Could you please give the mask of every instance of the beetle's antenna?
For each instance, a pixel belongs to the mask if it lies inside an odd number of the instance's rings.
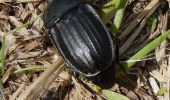
[[[50,46],[52,46],[51,39],[51,37],[49,33],[46,33],[44,36],[43,45],[43,49],[46,50],[48,50],[46,49]]]

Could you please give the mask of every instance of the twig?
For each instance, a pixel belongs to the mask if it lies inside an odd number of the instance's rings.
[[[135,31],[127,40],[120,48],[120,50],[119,54],[121,55],[127,50],[138,35],[145,25],[146,23],[147,17],[148,19],[159,6],[160,6],[161,2],[157,2],[152,8],[148,10],[148,14],[146,16],[140,24],[139,26]]]
[[[43,0],[0,0],[0,3],[6,3],[13,2],[18,3],[22,3],[35,2],[39,2]]]
[[[168,71],[167,72],[168,76],[167,79],[168,77],[167,84],[167,95],[166,93],[167,97],[170,97],[170,64],[169,64],[167,69]],[[168,59],[168,62],[170,62],[170,56]],[[169,98],[166,100],[170,100]]]
[[[24,24],[19,26],[12,30],[2,36],[2,48],[1,53],[1,57],[0,61],[1,59],[1,64],[0,68],[2,72],[2,74],[3,74],[5,70],[4,71],[5,67],[5,47],[6,49],[5,42],[5,36],[12,34],[15,32],[20,30],[21,29],[26,27],[31,24],[40,17],[41,17],[43,13],[42,13],[39,15],[34,19]]]
[[[3,36],[2,39],[2,43],[1,56],[1,66],[0,69],[1,67],[1,71],[2,73],[0,74],[3,74],[5,70],[5,36]]]
[[[159,0],[152,0],[152,1],[141,13],[135,20],[134,18],[134,22],[133,20],[128,27],[123,31],[121,36],[119,36],[119,40],[124,40],[127,36],[135,27],[135,26],[139,24],[143,18],[144,18],[151,8],[153,8],[153,6],[157,4],[158,1],[159,3]]]
[[[17,90],[12,96],[10,100],[16,100],[17,97],[22,90],[25,86],[24,82],[23,84],[21,84],[19,88]]]
[[[63,62],[62,58],[59,58],[59,59],[46,70],[45,70],[35,82],[30,85],[32,86],[30,86],[21,94],[17,100],[32,100],[38,97],[42,92],[43,91],[45,91],[55,79],[59,74],[62,70],[64,65]]]
[[[168,64],[167,73],[168,73],[168,77],[166,78],[168,78],[167,83],[167,97],[169,97],[167,100],[170,100],[170,68],[170,64]],[[170,0],[167,0],[169,4],[170,7]],[[170,56],[168,59],[168,62],[170,62]],[[168,13],[170,13],[170,9],[169,8]]]
[[[73,76],[72,78],[73,82],[75,83],[75,87],[77,91],[77,93],[80,97],[81,98],[85,99],[84,96],[82,96],[81,92],[80,94],[81,90],[79,89],[81,89],[79,84],[77,82],[75,78]]]
[[[34,19],[22,25],[17,27],[14,29],[10,31],[6,34],[4,35],[9,35],[14,33],[15,32],[19,31],[21,29],[26,27],[31,24],[36,20],[44,14],[42,13],[39,15]]]
[[[25,71],[29,71],[40,70],[44,70],[48,68],[44,66],[29,66],[29,67],[16,70],[15,72],[14,70],[14,74],[20,73]]]
[[[0,81],[0,99],[4,98],[3,99],[3,100],[7,100],[5,98],[3,85],[1,78]]]
[[[17,26],[23,25],[24,24],[19,21],[18,20],[15,16],[9,16],[10,21],[16,26]],[[22,35],[29,35],[29,33],[27,29],[25,28],[27,27],[23,27],[23,28],[19,30],[19,33]]]

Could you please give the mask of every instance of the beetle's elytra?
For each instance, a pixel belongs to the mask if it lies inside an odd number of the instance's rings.
[[[114,48],[110,34],[108,30],[101,20],[99,16],[96,12],[92,6],[86,3],[81,0],[52,0],[44,14],[44,20],[45,26],[49,29],[49,33],[50,33],[54,44],[57,48],[61,54],[65,61],[74,71],[82,74],[88,77],[97,75],[98,74],[102,71],[106,70],[111,65],[115,55],[114,54]]]

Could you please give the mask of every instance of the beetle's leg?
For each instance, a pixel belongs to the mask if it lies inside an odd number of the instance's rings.
[[[114,41],[116,45],[114,46],[116,46],[115,49],[116,47],[115,54],[115,58],[116,56],[115,60],[120,68],[121,68],[124,73],[127,77],[128,81],[132,84],[133,84],[133,86],[137,85],[135,83],[130,77],[126,69],[126,68],[123,67],[119,62],[119,40],[117,34],[115,34],[115,41]]]
[[[73,76],[77,79],[77,81],[85,87],[92,95],[94,100],[97,100],[96,92],[93,90],[86,84],[78,77],[80,76],[79,73],[75,72],[73,72]]]
[[[115,54],[115,60],[120,68],[122,69],[124,73],[128,75],[128,73],[127,73],[125,68],[119,63],[120,59],[119,58],[119,40],[117,35],[115,33],[115,42],[114,40],[115,44],[115,49],[116,47]]]
[[[114,38],[115,50],[115,61],[125,74],[128,75],[128,73],[127,73],[125,68],[119,63],[120,59],[119,58],[119,40],[117,34],[113,34],[115,39]]]
[[[46,50],[47,50],[48,46],[52,46],[51,39],[51,37],[49,33],[46,33],[44,37],[43,44],[43,49]]]

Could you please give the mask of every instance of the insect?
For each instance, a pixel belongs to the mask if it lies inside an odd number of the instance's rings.
[[[115,58],[114,51],[115,53],[115,47],[112,40],[111,36],[107,28],[102,21],[100,17],[96,12],[94,8],[89,4],[82,0],[50,0],[49,4],[44,14],[44,21],[45,25],[49,32],[51,36],[53,43],[59,51],[65,62],[65,63],[77,73],[81,74],[87,77],[90,77],[95,76],[102,72],[110,67]]]

